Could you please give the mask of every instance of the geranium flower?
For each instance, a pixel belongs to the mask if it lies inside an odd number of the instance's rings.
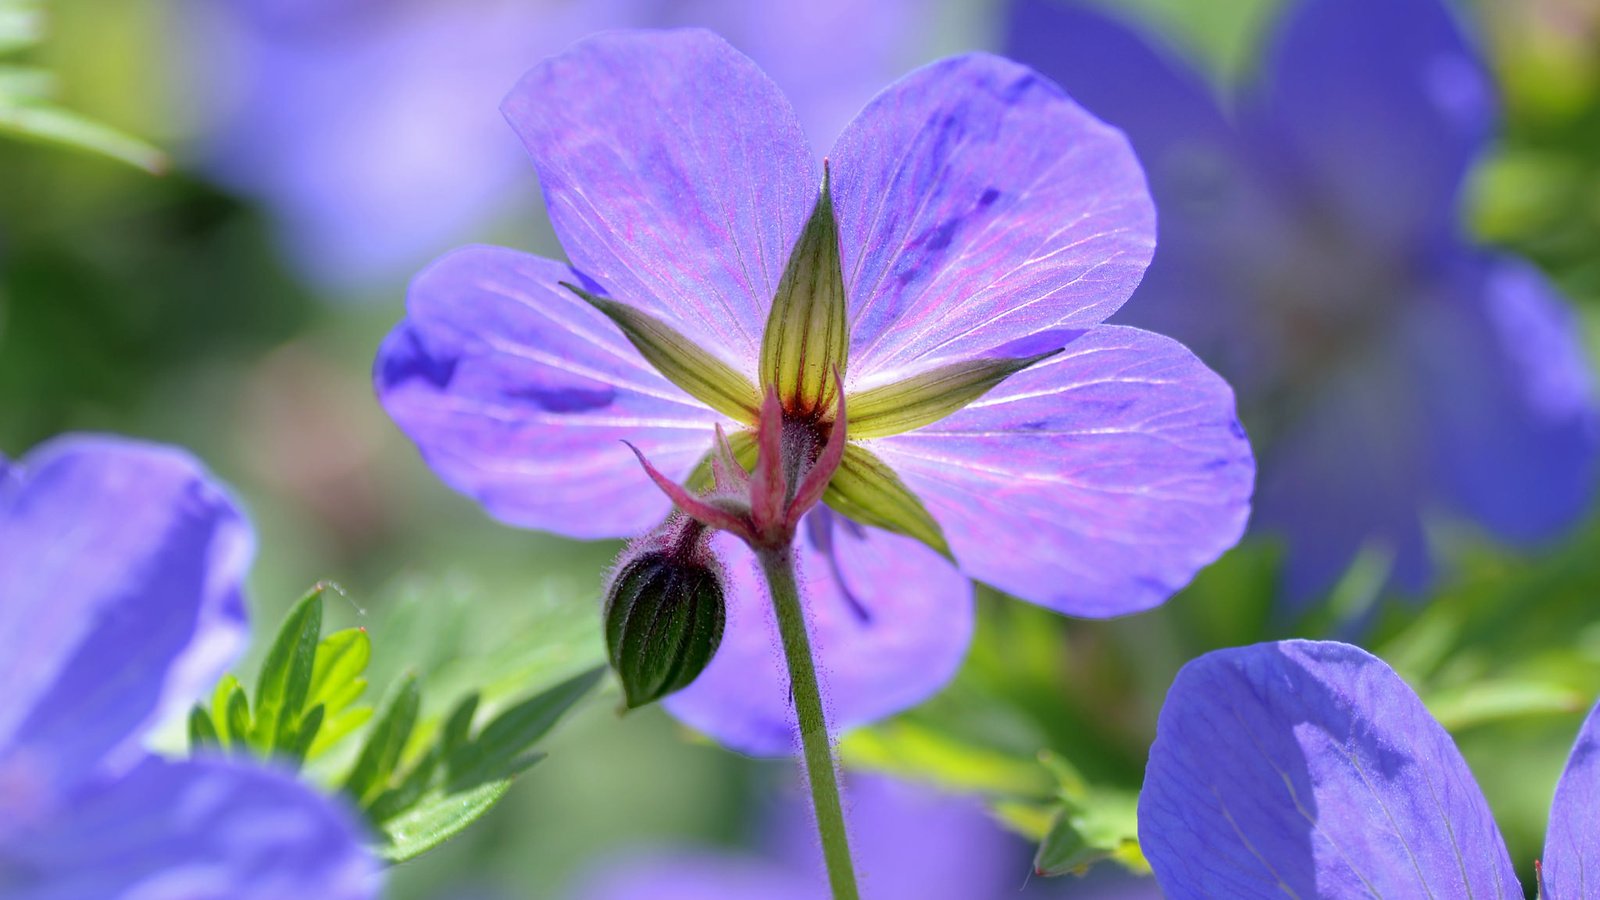
[[[0,459],[0,716],[0,895],[17,900],[52,898],[364,898],[377,895],[376,866],[364,849],[356,819],[340,805],[274,768],[218,758],[172,762],[148,755],[141,744],[146,730],[163,712],[185,705],[212,682],[243,642],[246,621],[240,590],[254,547],[249,526],[231,500],[194,460],[178,450],[111,438],[73,437],[50,442],[13,465]]]
[[[186,4],[180,21],[191,68],[184,91],[200,95],[196,157],[204,171],[264,206],[298,266],[314,278],[336,288],[357,288],[413,271],[443,246],[495,231],[508,218],[537,208],[524,157],[494,106],[530,62],[554,53],[587,34],[608,28],[698,25],[715,28],[760,62],[795,97],[808,134],[829,141],[876,89],[910,65],[923,62],[930,29],[919,18],[926,5],[914,0],[788,2],[779,0],[315,0],[199,0]]]
[[[1574,320],[1544,277],[1522,260],[1473,245],[1461,235],[1459,209],[1463,179],[1490,139],[1496,118],[1493,84],[1479,55],[1439,0],[1304,0],[1291,5],[1270,44],[1256,84],[1224,108],[1199,74],[1122,26],[1087,10],[1041,0],[1018,0],[1011,16],[1007,48],[1061,83],[1097,115],[1126,130],[1147,170],[1161,214],[1160,248],[1147,278],[1120,318],[1181,338],[1234,383],[1263,463],[1256,527],[1288,538],[1286,591],[1299,604],[1328,589],[1364,547],[1388,557],[1395,586],[1421,592],[1435,576],[1426,525],[1439,516],[1476,522],[1503,540],[1526,544],[1557,536],[1588,507],[1595,476],[1596,422],[1591,380]]]
[[[835,728],[872,720],[919,701],[945,682],[958,666],[972,629],[971,577],[1067,614],[1110,617],[1154,607],[1237,539],[1247,515],[1254,465],[1227,386],[1175,341],[1140,330],[1098,324],[1131,294],[1151,253],[1155,214],[1128,144],[1029,69],[989,55],[955,57],[914,72],[876,97],[844,131],[829,157],[830,190],[788,102],[751,61],[707,31],[599,35],[532,69],[505,101],[504,112],[532,155],[570,266],[499,248],[471,247],[443,257],[413,282],[406,317],[381,348],[374,373],[381,401],[440,476],[505,522],[585,538],[632,536],[651,530],[670,510],[621,441],[627,440],[669,480],[689,479],[711,450],[717,426],[749,450],[763,395],[782,398],[781,428],[830,437],[837,405],[830,368],[842,373],[849,443],[820,506],[801,523],[798,557]],[[729,570],[727,626],[721,649],[697,683],[667,701],[674,713],[733,747],[756,753],[786,752],[794,739],[786,683],[751,553],[725,534],[717,547]]]
[[[1140,845],[1167,897],[1282,898],[1522,896],[1518,878],[1487,803],[1448,733],[1390,666],[1357,647],[1335,642],[1289,641],[1216,651],[1191,662],[1179,672],[1161,712],[1138,809]],[[1540,896],[1554,900],[1592,896],[1600,854],[1600,714],[1590,712],[1555,791],[1543,856]]]

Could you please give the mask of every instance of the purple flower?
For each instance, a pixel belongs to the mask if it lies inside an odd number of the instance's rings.
[[[145,731],[162,713],[187,703],[216,677],[242,643],[246,626],[240,587],[254,549],[250,528],[223,489],[181,451],[112,438],[75,437],[55,440],[13,465],[0,464],[0,730],[0,893],[9,898],[277,898],[296,895],[338,898],[374,897],[377,878],[353,817],[330,800],[271,768],[218,759],[169,762],[148,755],[141,746]]]
[[[969,577],[1070,615],[1113,616],[1154,607],[1237,539],[1247,514],[1254,465],[1227,386],[1175,341],[1136,329],[1099,325],[1133,290],[1150,255],[1155,221],[1141,173],[1124,140],[1028,69],[989,55],[969,55],[927,66],[886,89],[845,129],[829,157],[843,278],[848,446],[823,502],[801,525],[798,555],[836,728],[868,721],[917,702],[943,684],[959,664],[973,624]],[[739,441],[756,422],[758,357],[776,289],[820,189],[821,171],[790,105],[752,62],[704,30],[598,35],[530,71],[503,105],[537,166],[552,221],[572,267],[503,249],[475,246],[443,257],[413,282],[406,317],[381,348],[374,374],[381,401],[443,479],[505,522],[589,539],[635,535],[653,528],[670,509],[620,441],[628,440],[669,479],[682,482],[708,454],[718,425]],[[697,683],[668,701],[673,712],[734,747],[758,754],[788,751],[793,731],[775,633],[749,552],[722,538],[730,583],[724,647]],[[612,297],[611,307],[668,326],[727,391],[720,395],[674,369],[684,387],[657,372],[608,318],[563,281]],[[910,422],[898,419],[947,402],[943,379],[1005,365],[998,385]],[[832,429],[831,400],[804,414],[784,412],[783,427]]]
[[[1108,878],[1046,880],[1030,878],[1029,849],[1022,840],[1004,831],[977,801],[878,776],[850,776],[850,818],[854,855],[864,894],[877,900],[1035,900],[1055,896],[1107,900],[1143,900],[1157,896],[1150,879]],[[607,861],[592,874],[581,879],[571,895],[576,900],[731,900],[757,897],[775,900],[820,900],[828,894],[809,809],[794,796],[767,817],[757,855],[685,848],[635,852]]]
[[[216,178],[266,206],[295,259],[315,278],[338,287],[357,286],[410,270],[448,245],[484,232],[493,220],[530,215],[536,209],[523,156],[495,109],[499,99],[527,66],[589,33],[611,27],[712,26],[761,62],[797,99],[808,134],[829,141],[877,87],[922,58],[916,49],[926,36],[916,0],[880,0],[869,5],[835,0],[672,0],[228,0],[187,4],[183,25],[192,57],[186,91],[201,94],[199,164]]]
[[[1487,803],[1450,737],[1391,667],[1357,647],[1333,642],[1288,641],[1217,651],[1191,662],[1179,672],[1161,713],[1138,810],[1141,845],[1167,897],[1340,897],[1365,896],[1500,897],[1521,894],[1516,875]],[[1600,856],[1600,713],[1589,714],[1555,793],[1543,857],[1541,896],[1555,900],[1593,896]]]
[[[1496,116],[1492,82],[1477,53],[1438,0],[1304,0],[1293,5],[1269,46],[1259,84],[1224,110],[1199,74],[1094,12],[1039,0],[1017,0],[1010,27],[1009,50],[1058,80],[1097,114],[1125,129],[1144,163],[1161,213],[1160,250],[1140,291],[1121,314],[1126,321],[1178,336],[1238,387],[1246,421],[1264,459],[1256,525],[1289,538],[1286,592],[1300,603],[1328,588],[1364,546],[1390,555],[1394,584],[1418,592],[1434,577],[1426,525],[1440,515],[1472,520],[1506,541],[1528,543],[1554,537],[1586,509],[1595,477],[1595,402],[1575,323],[1549,284],[1526,263],[1467,243],[1457,225],[1462,180],[1492,134]]]

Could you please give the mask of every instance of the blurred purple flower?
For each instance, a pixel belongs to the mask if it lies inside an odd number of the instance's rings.
[[[1167,896],[1248,898],[1385,896],[1478,897],[1521,895],[1518,879],[1486,801],[1449,735],[1391,667],[1357,647],[1333,642],[1288,641],[1212,652],[1186,665],[1176,677],[1159,719],[1138,812],[1141,846]],[[1544,852],[1541,896],[1554,900],[1594,896],[1583,875],[1600,865],[1600,713],[1590,712],[1556,790]]]
[[[864,895],[878,900],[1040,900],[1049,896],[1106,900],[1154,900],[1158,895],[1150,879],[1118,878],[1099,871],[1091,879],[1030,879],[1030,849],[1023,840],[1004,831],[974,799],[937,793],[926,788],[878,776],[855,775],[848,778],[852,848]],[[774,900],[824,900],[829,894],[809,808],[792,796],[768,818],[757,854],[682,848],[620,854],[579,881],[573,900],[728,900],[759,897]]]
[[[181,90],[202,100],[197,151],[202,169],[268,208],[293,256],[315,279],[346,289],[411,271],[446,246],[483,235],[493,220],[534,213],[534,194],[516,191],[526,176],[526,159],[495,108],[502,94],[530,65],[591,32],[618,27],[710,26],[758,60],[794,97],[808,134],[826,144],[882,83],[926,58],[928,8],[914,0],[784,2],[774,0],[230,0],[188,4],[182,25],[192,54]]]
[[[1227,386],[1177,342],[1140,330],[1099,325],[1133,290],[1150,255],[1155,222],[1142,176],[1125,142],[1031,71],[996,57],[972,54],[927,66],[886,89],[846,128],[830,155],[849,320],[848,395],[957,363],[1067,349],[1015,374],[968,406],[927,426],[849,445],[891,469],[941,526],[960,571],[927,546],[819,508],[807,518],[798,550],[835,727],[848,727],[912,705],[945,683],[960,663],[973,623],[968,576],[1067,614],[1110,617],[1156,606],[1237,539],[1247,514],[1254,465]],[[681,482],[710,450],[715,425],[735,432],[755,423],[716,412],[655,371],[608,318],[559,283],[576,280],[655,316],[744,377],[752,377],[778,278],[820,190],[817,162],[786,99],[752,62],[708,31],[599,35],[530,71],[504,105],[538,168],[551,218],[574,268],[501,248],[473,247],[443,257],[414,281],[405,318],[379,351],[374,380],[385,407],[443,479],[506,522],[587,539],[641,534],[669,512],[621,440],[631,441],[669,478]],[[786,753],[793,741],[787,683],[750,552],[724,538],[731,582],[724,645],[698,683],[667,701],[673,712],[728,744],[751,753]]]
[[[1123,319],[1182,339],[1233,382],[1263,461],[1256,525],[1289,538],[1287,592],[1299,604],[1327,589],[1365,546],[1391,555],[1394,584],[1418,592],[1434,577],[1425,524],[1437,513],[1473,520],[1505,540],[1526,544],[1555,536],[1587,509],[1595,479],[1596,421],[1590,376],[1573,318],[1538,272],[1522,261],[1473,246],[1460,235],[1458,209],[1463,178],[1493,132],[1496,113],[1490,74],[1439,0],[1304,0],[1292,6],[1270,46],[1261,83],[1225,111],[1201,76],[1125,28],[1093,12],[1044,0],[1017,0],[1010,24],[1009,51],[1061,82],[1090,109],[1126,131],[1144,163],[1161,213],[1160,251]]]
[[[219,759],[168,762],[148,755],[140,744],[146,730],[162,713],[187,704],[221,672],[245,637],[241,586],[254,547],[250,528],[233,503],[192,458],[177,450],[112,438],[71,437],[48,443],[11,467],[0,463],[0,718],[0,893],[9,898],[274,898],[298,895],[337,898],[375,897],[378,879],[354,819],[332,801],[271,768]]]

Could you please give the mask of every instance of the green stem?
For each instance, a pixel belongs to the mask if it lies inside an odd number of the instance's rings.
[[[841,804],[840,795],[813,657],[795,576],[792,548],[757,551],[768,584],[779,628],[800,729],[804,761],[834,900],[859,900]]]

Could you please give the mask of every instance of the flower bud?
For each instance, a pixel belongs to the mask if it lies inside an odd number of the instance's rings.
[[[690,685],[708,665],[721,642],[725,618],[724,594],[720,572],[708,554],[692,539],[689,550],[652,541],[644,551],[625,556],[613,576],[606,595],[605,626],[610,661],[621,682],[627,710],[646,705]]]

